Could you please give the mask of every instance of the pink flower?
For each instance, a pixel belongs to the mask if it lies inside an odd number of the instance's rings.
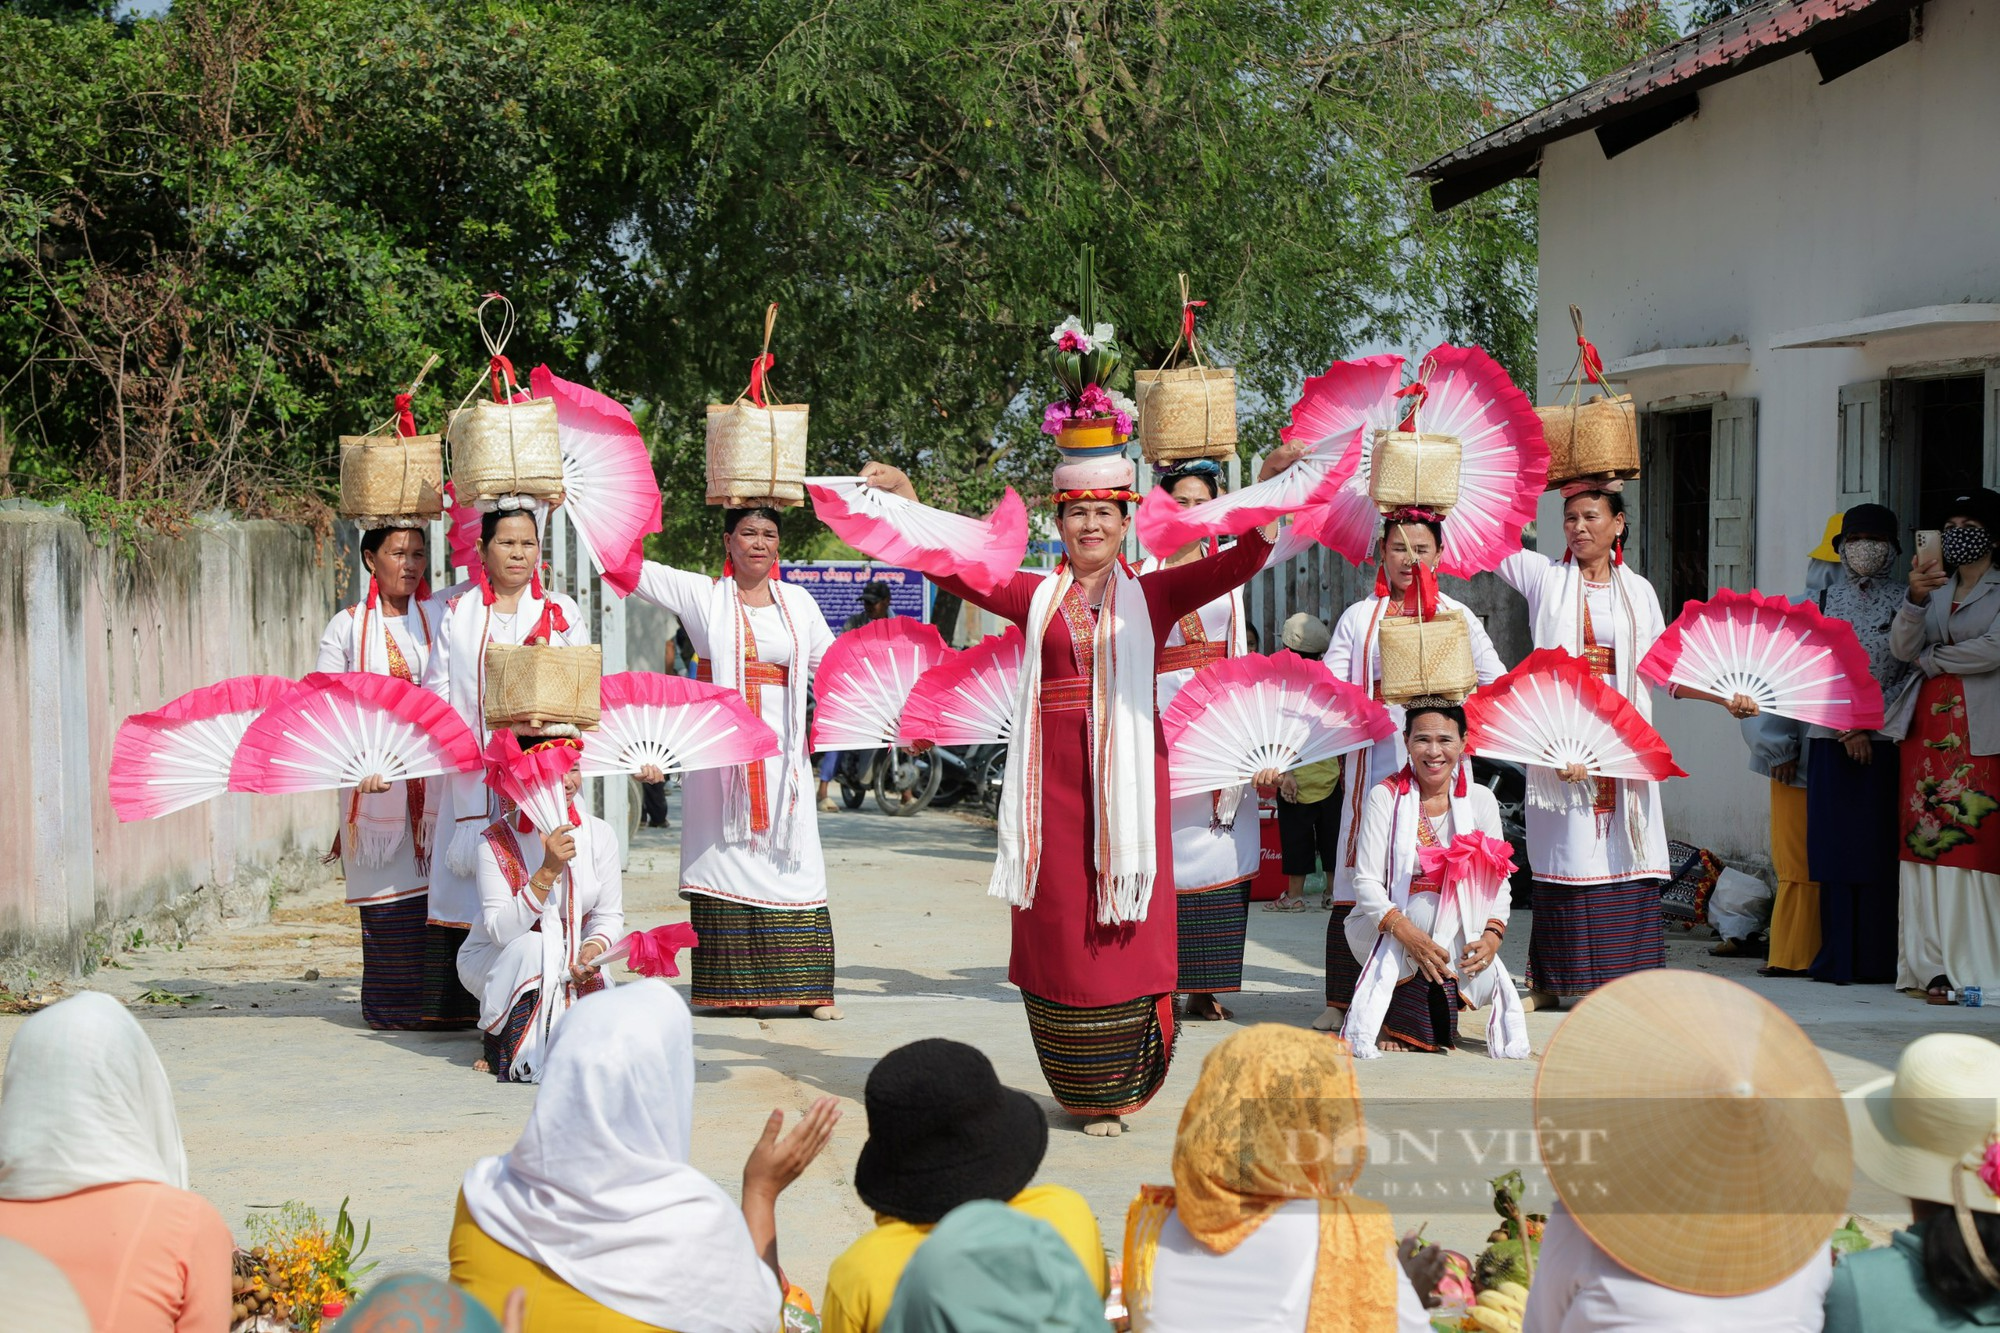
[[[1088,353],[1091,349],[1083,335],[1073,330],[1066,330],[1061,333],[1057,343],[1059,349],[1066,352]]]
[[[1996,1139],[1988,1144],[1977,1172],[1978,1176],[1991,1192],[2000,1195],[2000,1139]]]
[[[1133,423],[1131,417],[1121,410],[1113,413],[1116,434],[1128,438],[1133,432]]]
[[[1936,816],[1929,814],[1924,814],[1917,820],[1916,829],[1921,836],[1927,839],[1935,839],[1942,829],[1942,823]]]
[[[1047,405],[1041,429],[1043,433],[1052,436],[1058,435],[1064,425],[1073,416],[1073,410],[1067,402],[1059,399]]]
[[[1089,384],[1084,387],[1077,401],[1077,415],[1093,416],[1109,414],[1114,408],[1108,395],[1101,385]]]
[[[1913,794],[1909,800],[1909,808],[1912,813],[1921,814],[1926,806],[1922,796]]]
[[[1966,789],[1961,781],[1955,778],[1948,778],[1940,782],[1935,794],[1940,801],[1953,801],[1965,793]]]

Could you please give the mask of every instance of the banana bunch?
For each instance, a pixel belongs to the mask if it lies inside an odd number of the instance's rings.
[[[1521,1333],[1528,1291],[1526,1287],[1511,1281],[1502,1281],[1480,1293],[1470,1314],[1477,1327],[1490,1333]]]

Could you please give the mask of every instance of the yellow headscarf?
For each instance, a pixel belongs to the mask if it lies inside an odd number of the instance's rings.
[[[1819,545],[1809,552],[1809,558],[1837,564],[1840,558],[1833,546],[1833,541],[1842,531],[1844,512],[1837,512],[1828,519],[1822,540]]]
[[[1227,1255],[1288,1200],[1318,1199],[1320,1246],[1307,1322],[1308,1333],[1374,1333],[1395,1328],[1397,1291],[1387,1260],[1395,1241],[1392,1221],[1384,1204],[1355,1197],[1351,1191],[1365,1160],[1365,1129],[1349,1047],[1338,1038],[1284,1025],[1252,1025],[1223,1041],[1209,1054],[1180,1120],[1173,1161],[1174,1189],[1144,1188],[1128,1214],[1123,1287],[1135,1309],[1149,1294],[1154,1244],[1167,1214],[1176,1211],[1189,1234],[1214,1253]]]

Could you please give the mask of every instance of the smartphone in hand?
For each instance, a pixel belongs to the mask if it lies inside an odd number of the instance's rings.
[[[1933,529],[1917,530],[1914,535],[1915,546],[1912,563],[1942,570],[1942,560],[1939,530]]]

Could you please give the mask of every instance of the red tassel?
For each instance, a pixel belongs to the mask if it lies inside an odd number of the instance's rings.
[[[733,561],[726,555],[722,571],[722,577],[727,578],[734,577]]]
[[[377,578],[371,573],[365,603],[366,608],[373,611],[378,606],[379,592],[379,584]]]
[[[1454,797],[1462,799],[1468,794],[1468,765],[1461,763],[1458,768],[1454,791]]]
[[[1397,391],[1393,396],[1397,398],[1413,398],[1410,408],[1397,429],[1404,431],[1414,430],[1417,412],[1428,397],[1428,387],[1419,379]]]
[[[1186,301],[1184,305],[1184,318],[1182,335],[1192,351],[1195,344],[1195,310],[1206,306],[1206,301]]]
[[[1415,568],[1412,586],[1416,593],[1417,615],[1425,621],[1434,619],[1439,609],[1440,592],[1435,571],[1428,565],[1420,561]]]
[[[1374,584],[1374,596],[1379,599],[1393,595],[1386,571],[1386,564],[1378,562],[1378,566]]]
[[[482,593],[482,600],[484,605],[490,607],[495,604],[497,596],[490,581],[489,575],[482,559],[475,568],[474,572]]]
[[[495,355],[490,358],[489,369],[493,399],[495,403],[505,404],[510,401],[505,387],[508,382],[515,382],[517,378],[510,361],[503,355]]]
[[[1604,367],[1601,355],[1596,347],[1580,334],[1577,338],[1583,370],[1587,378],[1597,382],[1608,390],[1609,386],[1604,383]]]
[[[1622,543],[1614,543],[1614,547],[1612,559],[1613,567],[1622,566],[1623,562],[1623,558]]]
[[[398,419],[398,435],[405,438],[416,436],[417,432],[412,409],[412,395],[408,393],[399,393],[394,396]]]
[[[434,594],[427,576],[420,576],[417,586],[416,597],[418,601],[427,601]]]
[[[775,356],[765,351],[753,360],[748,395],[759,409],[767,406],[764,396],[765,378],[767,371],[775,365]]]

